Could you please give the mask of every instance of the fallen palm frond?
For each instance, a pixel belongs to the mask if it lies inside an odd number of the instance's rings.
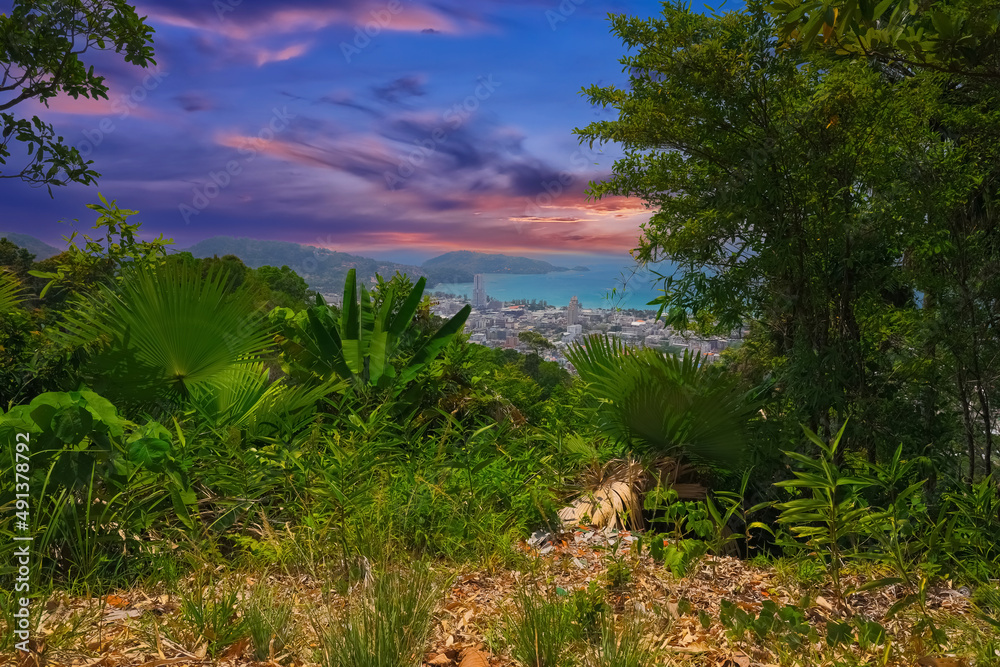
[[[624,529],[627,524],[638,531],[645,527],[642,510],[645,494],[656,486],[673,489],[681,500],[705,500],[708,489],[697,482],[680,482],[695,472],[692,467],[671,458],[662,458],[649,468],[634,459],[616,459],[601,465],[593,465],[584,474],[579,483],[584,492],[571,505],[559,511],[559,516],[565,528],[583,524],[595,526],[600,529],[615,528]]]
[[[639,530],[644,526],[642,514],[643,505],[642,499],[653,478],[641,463],[633,459],[617,459],[600,466],[592,466],[585,474],[580,483],[585,492],[571,505],[561,510],[559,516],[564,525],[568,527],[583,524],[593,525],[603,529],[614,527],[624,528],[627,522]]]

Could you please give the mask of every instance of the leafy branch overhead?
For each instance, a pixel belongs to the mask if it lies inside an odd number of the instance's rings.
[[[784,45],[829,50],[836,54],[871,58],[905,74],[921,69],[1000,81],[1000,60],[997,56],[997,48],[1000,44],[1000,4],[993,0],[777,0],[766,8],[777,21],[777,35]]]
[[[20,118],[8,110],[28,100],[35,100],[47,106],[50,99],[63,94],[73,98],[107,99],[109,89],[103,78],[82,60],[89,52],[113,50],[122,55],[125,61],[143,68],[153,63],[152,29],[126,0],[16,0],[10,14],[0,14],[0,167],[0,178],[19,179],[31,185],[51,187],[72,183],[93,184],[99,175],[76,149],[68,145],[52,126],[37,117]],[[27,146],[27,160],[12,170],[6,169],[13,141]]]

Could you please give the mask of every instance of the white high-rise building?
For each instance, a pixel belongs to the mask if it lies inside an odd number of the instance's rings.
[[[573,296],[571,299],[567,309],[567,325],[574,325],[579,322],[580,310],[580,305],[577,296]]]
[[[488,303],[484,281],[482,274],[475,274],[474,277],[473,302],[473,306],[478,309],[486,307]]]

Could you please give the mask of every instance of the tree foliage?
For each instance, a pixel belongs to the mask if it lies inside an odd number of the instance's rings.
[[[828,50],[839,55],[866,57],[897,73],[908,74],[920,69],[997,81],[1000,77],[1000,3],[990,0],[840,0],[776,0],[768,8],[777,21],[777,34],[783,46]]]

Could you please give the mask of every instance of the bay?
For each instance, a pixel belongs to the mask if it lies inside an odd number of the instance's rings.
[[[577,296],[582,308],[656,310],[657,306],[648,306],[648,302],[662,294],[658,289],[661,283],[654,283],[656,276],[645,270],[637,272],[632,267],[624,268],[616,265],[594,266],[590,271],[572,271],[525,275],[513,274],[483,274],[486,292],[490,298],[506,302],[521,299],[545,301],[551,306],[566,307],[572,296]],[[471,300],[474,285],[470,283],[442,283],[428,289],[428,292],[438,292],[465,295]],[[664,273],[662,265],[657,270]]]

